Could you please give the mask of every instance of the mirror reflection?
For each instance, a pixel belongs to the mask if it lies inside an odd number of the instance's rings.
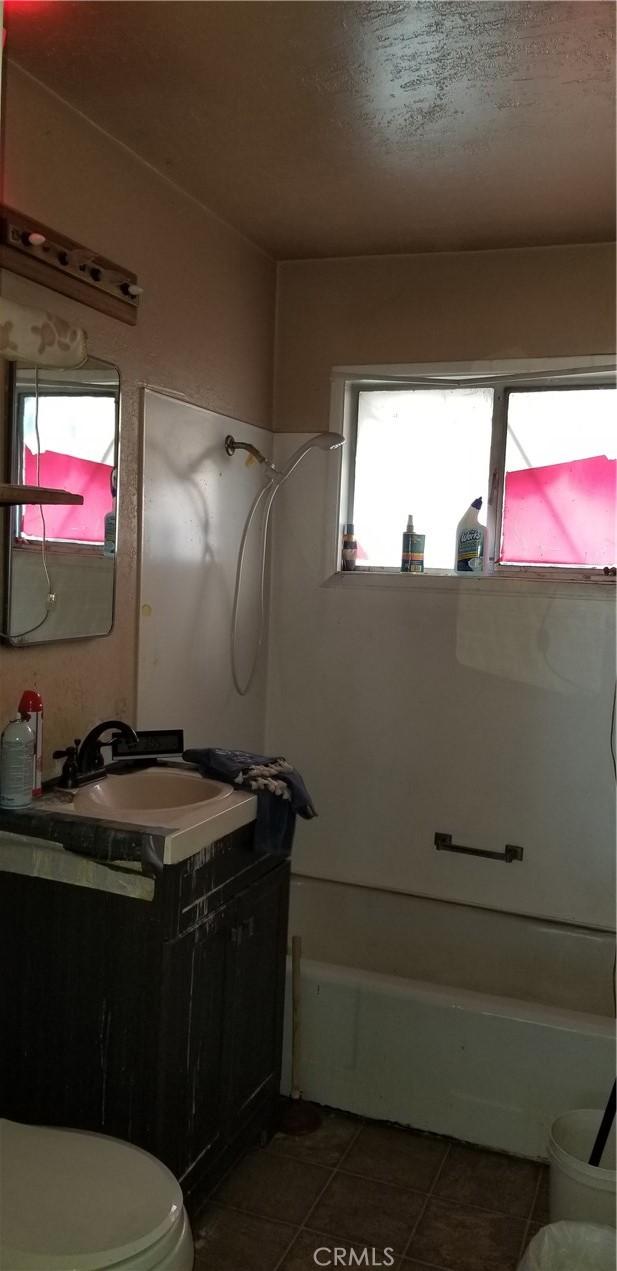
[[[5,632],[11,643],[20,645],[109,634],[113,623],[116,546],[117,479],[119,432],[119,374],[115,367],[90,357],[82,367],[68,370],[30,367],[16,362],[11,385],[11,480],[20,484],[64,490],[82,496],[83,504],[30,504],[12,508],[10,516]]]

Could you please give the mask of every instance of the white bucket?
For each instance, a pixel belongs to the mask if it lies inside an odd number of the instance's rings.
[[[616,1183],[615,1160],[615,1128],[613,1124],[602,1159],[601,1167],[590,1166],[588,1162],[603,1114],[602,1110],[575,1110],[561,1116],[552,1125],[548,1149],[550,1165],[550,1215],[552,1223],[564,1220],[601,1224],[616,1227],[615,1205]]]

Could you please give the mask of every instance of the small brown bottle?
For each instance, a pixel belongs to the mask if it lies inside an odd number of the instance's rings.
[[[354,536],[354,527],[353,523],[349,523],[344,526],[342,549],[342,571],[349,571],[355,569],[357,556],[357,542]]]

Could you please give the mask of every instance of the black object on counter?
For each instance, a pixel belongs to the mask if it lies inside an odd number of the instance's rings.
[[[296,814],[308,820],[317,815],[310,796],[299,773],[283,757],[269,757],[244,751],[215,748],[185,750],[183,759],[197,766],[203,776],[230,783],[237,788],[256,794],[258,805],[255,832],[255,850],[259,853],[273,853],[286,856],[291,852]]]
[[[128,742],[126,738],[121,735],[117,735],[112,738],[112,754],[114,758],[174,756],[180,756],[184,748],[184,734],[182,729],[164,729],[138,730],[136,734],[137,742]]]

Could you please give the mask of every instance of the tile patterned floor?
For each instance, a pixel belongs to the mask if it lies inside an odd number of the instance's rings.
[[[372,1266],[392,1266],[395,1271],[514,1271],[530,1237],[547,1220],[547,1167],[432,1136],[428,1136],[324,1110],[322,1126],[314,1134],[298,1138],[278,1134],[266,1148],[251,1152],[227,1175],[194,1223],[196,1250],[195,1271],[311,1271],[333,1259],[330,1249],[354,1249],[357,1259],[365,1248],[376,1250]],[[383,1253],[392,1248],[392,1263]]]

